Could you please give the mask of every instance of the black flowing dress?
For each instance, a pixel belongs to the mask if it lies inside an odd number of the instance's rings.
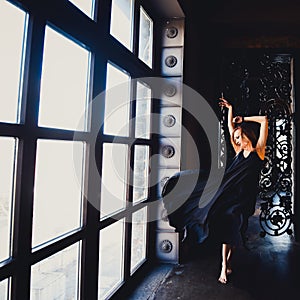
[[[211,186],[206,186],[208,174],[200,170],[190,170],[178,172],[168,180],[163,189],[162,194],[164,206],[167,211],[170,225],[174,227],[177,232],[187,231],[187,233],[193,237],[197,243],[203,243],[211,232],[223,243],[237,245],[241,242],[241,238],[247,229],[248,219],[254,213],[258,187],[259,175],[263,162],[255,151],[251,152],[246,158],[241,150],[235,157],[223,175],[222,180],[217,183],[210,183]],[[202,198],[204,189],[214,191],[209,202],[203,205]]]

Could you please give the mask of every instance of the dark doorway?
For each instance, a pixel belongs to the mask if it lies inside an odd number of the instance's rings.
[[[295,184],[294,177],[295,156],[294,111],[294,59],[292,54],[270,53],[252,50],[242,51],[234,51],[224,55],[221,65],[221,90],[226,98],[230,100],[234,106],[234,115],[267,115],[269,122],[269,132],[266,155],[266,164],[261,172],[260,181],[260,192],[258,196],[261,210],[260,214],[261,236],[268,234],[274,236],[293,233],[293,224],[294,188]],[[227,145],[229,150],[231,145]]]

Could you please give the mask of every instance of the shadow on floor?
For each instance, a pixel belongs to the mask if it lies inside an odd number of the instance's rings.
[[[286,234],[279,237],[268,236],[261,238],[259,234],[260,230],[257,217],[252,217],[249,222],[248,239],[246,244],[247,248],[242,246],[236,249],[232,261],[233,273],[229,276],[227,285],[222,284],[218,282],[221,263],[221,247],[208,243],[201,246],[195,246],[187,245],[183,246],[182,252],[183,258],[181,264],[174,266],[151,295],[142,299],[172,300],[177,299],[205,299],[203,300],[238,299],[299,299],[300,295],[300,285],[298,280],[299,276],[297,272],[300,266],[300,245],[294,242],[293,237]]]

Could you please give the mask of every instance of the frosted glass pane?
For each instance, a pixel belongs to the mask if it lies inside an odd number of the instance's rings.
[[[78,293],[79,285],[79,278],[80,248],[80,244],[77,243],[51,256],[32,266],[31,273],[30,300],[67,299],[79,299]]]
[[[107,134],[122,136],[129,136],[129,119],[130,97],[130,76],[108,63],[107,68],[107,81],[106,85],[105,106],[105,110],[104,133]]]
[[[87,100],[89,81],[89,52],[71,40],[66,38],[46,25],[44,48],[42,71],[39,116],[38,124],[45,127],[84,131],[86,130],[87,116],[86,107],[87,109]]]
[[[16,7],[7,1],[0,0],[0,38],[1,42],[0,53],[0,89],[1,93],[0,100],[0,122],[17,123],[18,121],[18,110],[21,84],[22,80],[22,62],[23,48],[24,34],[27,28],[26,23],[26,16],[25,12]]]
[[[111,35],[115,37],[119,41],[126,47],[130,50],[132,50],[133,20],[133,14],[134,0],[112,0],[111,13],[111,18],[110,31]]]
[[[10,248],[11,242],[11,236],[12,212],[14,197],[14,183],[15,171],[16,147],[16,138],[0,137],[0,200],[0,262],[8,258],[11,254]]]
[[[80,142],[49,140],[38,140],[36,160],[36,167],[34,189],[33,231],[33,247],[62,235],[80,227],[81,223],[82,193],[83,183],[84,143]],[[73,152],[77,153],[73,158]]]
[[[98,299],[107,299],[107,296],[119,286],[122,282],[124,278],[124,269],[123,265],[124,261],[124,220],[119,220],[121,221],[116,222],[108,227],[100,231],[100,246],[99,269],[99,280]]]
[[[133,194],[133,203],[146,199],[147,199],[148,195],[148,186],[149,164],[149,148],[148,146],[137,145],[135,146],[134,163],[134,171]]]
[[[0,299],[7,300],[9,300],[8,294],[9,295],[8,289],[9,285],[9,280],[7,279],[0,281]]]
[[[72,3],[88,16],[91,18],[93,18],[93,12],[94,4],[94,0],[68,0]]]
[[[109,215],[122,209],[126,207],[126,198],[127,176],[128,146],[120,144],[110,144],[104,143],[103,146],[102,174],[101,195],[101,203],[100,207],[101,211],[100,216],[101,218]]]
[[[132,220],[132,230],[131,253],[131,272],[132,274],[137,267],[137,266],[143,262],[146,258],[146,241],[147,219],[147,209],[145,206],[144,208],[133,213]]]
[[[140,17],[139,38],[139,58],[144,62],[150,67],[152,67],[153,45],[153,22],[150,17],[146,14],[145,10],[141,7],[140,8]]]
[[[135,137],[149,139],[150,137],[151,115],[151,89],[137,81],[136,107],[136,116]]]

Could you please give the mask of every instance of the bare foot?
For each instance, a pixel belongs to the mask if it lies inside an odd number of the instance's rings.
[[[226,284],[227,282],[227,268],[224,266],[222,266],[221,273],[219,279],[217,280],[223,284]]]

